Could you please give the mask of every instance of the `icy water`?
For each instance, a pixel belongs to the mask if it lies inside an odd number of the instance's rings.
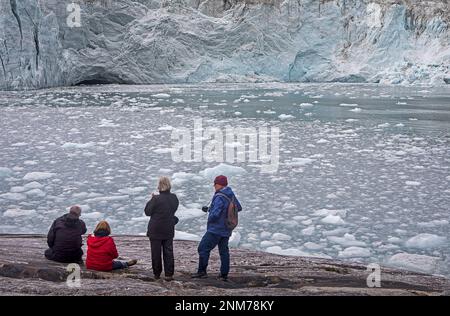
[[[46,233],[53,219],[65,213],[71,204],[82,204],[84,218],[91,232],[98,219],[110,221],[114,234],[145,234],[148,220],[142,212],[159,175],[170,175],[174,181],[173,190],[181,200],[177,238],[198,239],[206,228],[206,215],[200,209],[212,196],[211,176],[221,172],[230,175],[230,183],[244,207],[232,244],[281,254],[314,256],[383,263],[427,272],[449,274],[450,236],[449,216],[450,212],[450,88],[325,84],[213,84],[207,85],[107,86],[84,86],[24,92],[0,92],[0,233]],[[172,128],[186,127],[194,133],[194,118],[203,118],[203,127],[278,127],[280,131],[280,163],[277,173],[262,173],[258,163],[236,163],[218,166],[218,162],[174,162],[170,154]]]

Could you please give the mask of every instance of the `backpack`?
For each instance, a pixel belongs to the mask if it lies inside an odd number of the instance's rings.
[[[229,203],[227,211],[226,225],[228,229],[233,230],[238,224],[238,207],[234,196],[230,199],[228,196],[222,193],[217,193],[217,195],[223,196]]]

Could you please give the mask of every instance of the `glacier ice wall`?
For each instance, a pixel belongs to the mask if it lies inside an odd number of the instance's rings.
[[[269,81],[321,82],[370,82],[412,84],[420,83],[435,84],[450,84],[450,9],[447,0],[428,1],[410,0],[66,0],[0,0],[0,89],[30,89],[86,83],[136,83],[256,82]],[[71,2],[80,6],[80,27],[71,27],[69,22],[72,13]]]

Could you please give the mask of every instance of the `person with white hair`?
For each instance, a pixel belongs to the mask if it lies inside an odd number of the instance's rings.
[[[174,270],[173,240],[175,233],[175,226],[178,221],[175,213],[179,205],[178,197],[171,192],[171,183],[168,177],[163,176],[159,178],[158,187],[159,194],[152,194],[151,200],[146,205],[145,210],[145,214],[150,217],[147,234],[150,240],[152,259],[152,267],[155,279],[159,279],[162,272],[163,264],[160,256],[162,252],[164,264],[165,280],[169,281],[173,280]]]
[[[50,227],[47,237],[47,243],[49,247],[45,252],[45,257],[50,260],[65,263],[82,263],[82,258],[83,254],[82,247],[82,237],[87,231],[85,223],[80,219],[81,213],[81,208],[78,206],[72,206],[69,211],[69,213],[57,218]]]

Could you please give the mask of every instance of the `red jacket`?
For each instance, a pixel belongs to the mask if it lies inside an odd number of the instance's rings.
[[[113,259],[117,259],[118,255],[115,243],[112,237],[107,236],[105,237],[98,237],[89,235],[87,241],[87,249],[86,268],[91,270],[106,271],[111,271]]]

